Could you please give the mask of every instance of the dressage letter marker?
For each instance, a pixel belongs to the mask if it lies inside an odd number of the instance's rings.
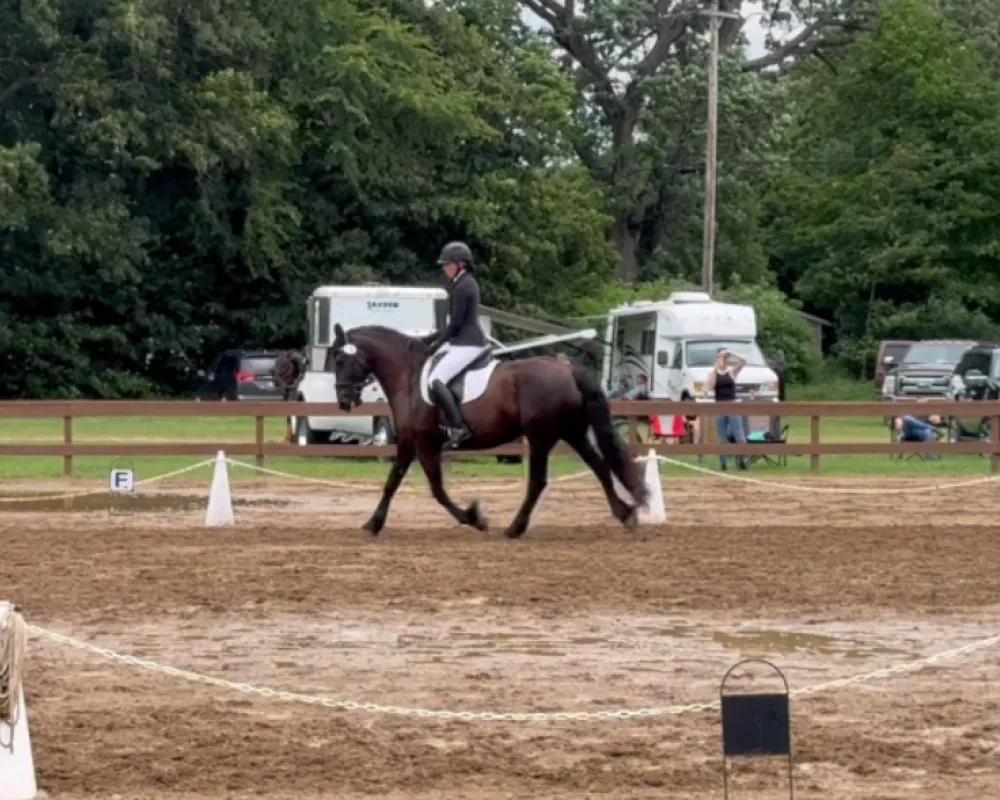
[[[125,493],[130,494],[135,491],[134,472],[130,469],[115,468],[111,470],[109,477],[109,490],[114,493]]]

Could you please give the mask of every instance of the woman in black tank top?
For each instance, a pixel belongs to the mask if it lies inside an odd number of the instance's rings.
[[[722,348],[718,352],[713,369],[708,378],[706,392],[714,392],[715,402],[734,402],[736,398],[736,378],[746,363],[744,359]],[[747,443],[743,416],[716,416],[716,423],[719,443]],[[746,455],[737,455],[738,467],[744,471],[747,467]],[[720,465],[722,470],[727,470],[728,456],[720,455]]]

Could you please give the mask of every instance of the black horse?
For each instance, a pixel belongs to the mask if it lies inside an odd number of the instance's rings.
[[[462,406],[463,415],[473,435],[461,449],[482,451],[527,437],[529,448],[529,484],[524,501],[504,535],[510,538],[520,537],[526,530],[533,510],[546,485],[549,453],[560,440],[569,444],[597,476],[603,487],[613,516],[629,528],[637,524],[637,509],[648,502],[648,490],[624,443],[612,427],[608,404],[602,389],[579,369],[548,356],[498,364],[481,396]],[[360,404],[362,388],[374,377],[384,390],[392,410],[398,450],[378,507],[363,528],[372,536],[383,530],[391,501],[415,456],[420,460],[435,499],[459,522],[485,531],[488,525],[476,501],[464,510],[456,506],[445,491],[442,480],[441,451],[445,439],[436,408],[423,401],[419,384],[428,353],[426,342],[380,326],[364,326],[345,332],[339,324],[335,326],[334,357],[338,403],[347,412]],[[614,490],[612,472],[633,497],[634,505],[623,501]],[[592,445],[587,431],[593,430],[597,448]]]

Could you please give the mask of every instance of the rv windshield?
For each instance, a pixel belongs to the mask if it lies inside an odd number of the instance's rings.
[[[763,355],[755,342],[737,341],[707,341],[703,342],[688,342],[686,352],[686,366],[691,367],[711,367],[714,363],[717,352],[721,349],[725,349],[745,359],[748,366],[767,366]]]

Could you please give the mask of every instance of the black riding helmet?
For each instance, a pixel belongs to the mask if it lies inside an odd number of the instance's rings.
[[[442,266],[448,263],[460,263],[464,265],[466,269],[471,271],[475,269],[474,258],[471,249],[463,242],[456,241],[448,243],[444,246],[438,259],[437,263]]]

